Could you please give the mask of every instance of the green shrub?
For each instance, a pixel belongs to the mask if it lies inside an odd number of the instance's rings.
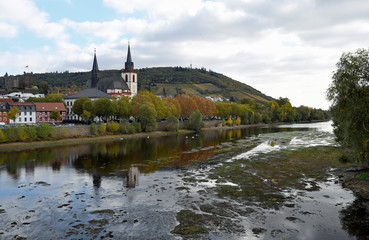
[[[119,123],[112,121],[110,121],[107,125],[107,131],[114,134],[118,131],[120,127]]]
[[[7,138],[3,131],[0,129],[0,143],[2,143],[7,142]]]
[[[357,178],[361,180],[369,180],[369,172],[364,172],[366,173],[361,173],[357,175]]]
[[[134,126],[135,132],[141,132],[142,131],[141,124],[138,122],[133,122],[132,124],[133,128]]]
[[[37,135],[40,139],[45,140],[43,139],[47,139],[53,134],[55,134],[55,129],[53,128],[49,125],[45,123],[41,123],[37,128]]]
[[[196,111],[191,113],[188,124],[187,123],[187,128],[191,130],[200,131],[205,125],[203,121],[202,120],[202,115],[199,110]]]
[[[106,125],[103,123],[102,122],[99,126],[98,131],[100,135],[105,135],[106,133]]]
[[[7,129],[6,133],[8,141],[10,142],[14,142],[18,141],[18,139],[17,128],[15,126],[11,126],[11,127]]]
[[[222,121],[222,126],[225,126],[226,124],[226,120],[224,118]]]
[[[29,137],[24,128],[24,127],[19,125],[17,128],[17,133],[19,142],[20,141],[26,141]]]
[[[37,130],[35,126],[29,126],[25,128],[25,130],[27,134],[29,137],[29,139],[30,141],[37,140]]]
[[[135,127],[127,121],[123,121],[119,126],[119,129],[120,133],[125,134],[132,134],[136,132],[135,129]]]
[[[91,127],[91,131],[92,135],[96,135],[95,136],[99,135],[97,125],[94,123],[93,123],[89,126]]]

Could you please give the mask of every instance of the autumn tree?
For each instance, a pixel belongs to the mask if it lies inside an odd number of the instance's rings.
[[[191,113],[199,109],[198,108],[196,101],[192,98],[186,94],[181,94],[176,96],[176,100],[177,100],[181,108],[181,117],[190,117]]]
[[[20,110],[16,107],[14,106],[8,113],[8,118],[14,121],[15,121],[15,120],[18,116],[20,114]]]

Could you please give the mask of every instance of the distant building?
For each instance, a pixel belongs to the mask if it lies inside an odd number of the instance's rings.
[[[0,122],[6,124],[6,125],[9,124],[9,120],[7,116],[7,115],[10,110],[10,106],[8,102],[6,101],[2,102],[0,102]]]
[[[35,102],[36,110],[36,122],[39,123],[54,123],[58,124],[62,122],[62,121],[66,119],[66,108],[63,103],[61,103]],[[53,111],[58,111],[61,117],[61,119],[59,120],[55,120],[50,118],[50,116]]]
[[[10,105],[10,110],[16,107],[20,112],[16,118],[15,121],[11,120],[9,121],[10,123],[19,124],[36,124],[36,107],[34,103],[28,102],[11,102]]]
[[[43,98],[46,96],[43,94],[34,94],[30,93],[16,92],[11,92],[13,93],[6,94],[5,97],[10,98],[14,101],[17,102],[24,102],[28,100],[28,99],[32,97],[35,98]]]

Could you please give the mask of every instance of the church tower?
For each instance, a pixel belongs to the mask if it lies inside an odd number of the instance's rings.
[[[130,48],[130,44],[128,42],[128,46],[127,59],[125,63],[125,67],[121,72],[121,76],[128,86],[131,92],[131,97],[136,96],[137,94],[137,84],[138,86],[137,80],[138,82],[137,76],[137,72],[138,71],[134,70],[134,64],[132,60]]]
[[[91,86],[89,87],[94,88],[98,87],[97,86],[97,84],[99,80],[98,72],[99,72],[97,60],[96,55],[96,49],[94,50],[94,54],[93,67],[91,73]]]

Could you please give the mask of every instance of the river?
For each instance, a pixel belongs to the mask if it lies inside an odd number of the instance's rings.
[[[294,150],[337,146],[329,122],[322,123],[264,126],[248,128],[207,130],[199,134],[177,135],[161,137],[148,137],[141,139],[122,139],[112,142],[74,145],[4,153],[0,153],[0,239],[93,239],[97,238],[116,239],[178,239],[185,238],[216,239],[356,239],[346,219],[356,198],[350,190],[343,189],[332,167],[322,173],[320,167],[312,172],[314,163],[298,165],[292,160],[283,160],[282,153]],[[188,236],[183,230],[193,230]]]

